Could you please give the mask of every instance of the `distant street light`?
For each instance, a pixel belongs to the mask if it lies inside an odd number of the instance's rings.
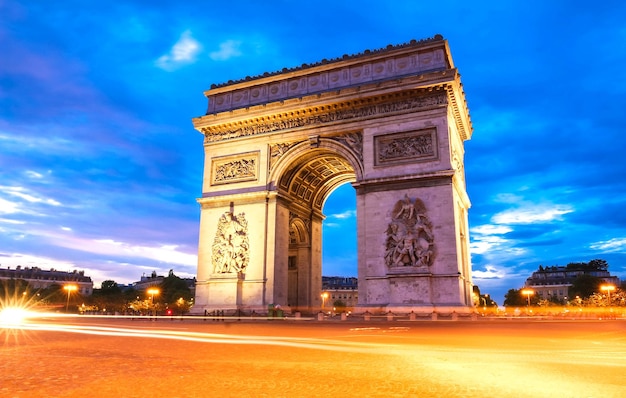
[[[530,289],[524,289],[520,292],[523,294],[527,296],[527,306],[530,307],[530,296],[534,294],[534,290]]]
[[[323,310],[325,306],[325,302],[329,295],[328,292],[324,292],[321,294],[322,300],[322,310]]]
[[[159,294],[160,292],[161,291],[157,288],[149,288],[147,291],[147,293],[151,295],[151,305],[153,309],[154,314],[156,317],[156,310],[154,306],[154,296]]]
[[[66,314],[68,312],[70,296],[71,292],[77,291],[78,290],[78,286],[74,284],[68,284],[63,286],[63,289],[67,291]]]
[[[608,285],[601,285],[600,288],[602,291],[606,291],[608,295],[608,301],[609,311],[611,308],[611,301],[610,297],[611,291],[613,291],[616,289],[614,285],[610,285],[606,284]]]

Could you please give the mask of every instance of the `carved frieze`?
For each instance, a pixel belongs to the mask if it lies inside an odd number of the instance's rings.
[[[413,201],[406,194],[404,199],[397,202],[391,211],[391,221],[388,225],[385,232],[385,250],[384,261],[389,268],[402,267],[416,267],[416,269],[426,269],[433,264],[435,253],[435,246],[431,223],[426,214],[426,208],[422,201],[418,198]]]
[[[211,159],[211,181],[212,185],[226,184],[231,183],[257,180],[259,163],[259,152],[252,152],[250,153],[214,158]]]
[[[218,274],[237,273],[244,273],[249,263],[249,251],[248,224],[244,213],[240,213],[236,216],[231,212],[226,212],[220,217],[212,249],[212,258],[214,273]]]
[[[398,133],[374,136],[375,165],[387,165],[391,163],[400,163],[433,160],[437,158],[437,141],[436,128],[431,128],[427,129]]]
[[[353,121],[380,116],[390,115],[446,105],[448,100],[446,91],[436,92],[420,95],[416,92],[402,93],[395,96],[380,96],[377,101],[353,101],[342,104],[322,106],[317,108],[273,116],[272,118],[262,118],[236,124],[222,125],[205,127],[201,129],[205,136],[205,142],[207,143],[292,129],[348,121]]]

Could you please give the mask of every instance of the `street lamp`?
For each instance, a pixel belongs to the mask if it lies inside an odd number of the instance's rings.
[[[153,309],[154,313],[155,317],[156,315],[156,311],[154,307],[154,296],[159,294],[160,292],[161,291],[157,288],[149,288],[147,291],[147,293],[151,295],[151,305]]]
[[[608,301],[609,309],[611,309],[611,304],[610,293],[616,289],[614,285],[610,285],[609,284],[605,285],[601,285],[600,288],[602,291],[606,291],[608,295]]]
[[[323,310],[325,306],[325,302],[329,295],[328,296],[328,292],[324,292],[321,294],[322,300],[322,310]]]
[[[68,312],[70,296],[71,292],[77,291],[78,290],[78,286],[74,284],[68,284],[63,286],[63,289],[67,291],[66,314]]]
[[[534,291],[531,289],[524,289],[520,292],[523,294],[527,296],[527,306],[530,307],[530,296],[534,294]]]

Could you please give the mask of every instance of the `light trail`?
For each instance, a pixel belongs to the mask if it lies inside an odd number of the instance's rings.
[[[365,343],[351,342],[342,340],[320,339],[316,338],[263,336],[257,335],[237,335],[213,333],[192,332],[163,329],[150,330],[118,327],[88,326],[41,322],[27,320],[19,323],[13,321],[4,323],[0,322],[0,329],[6,329],[26,331],[41,331],[71,333],[119,337],[167,339],[203,343],[249,345],[265,345],[330,351],[377,354],[394,352],[393,346],[387,344]],[[72,316],[58,314],[36,313],[31,312],[27,318],[67,318]]]

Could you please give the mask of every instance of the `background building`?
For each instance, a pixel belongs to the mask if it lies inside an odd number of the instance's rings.
[[[583,263],[573,263],[566,266],[550,266],[546,267],[540,266],[538,271],[536,271],[526,280],[525,287],[533,289],[540,299],[551,299],[549,298],[567,299],[569,289],[578,277],[584,275],[590,275],[601,279],[606,283],[619,286],[620,282],[619,278],[615,276],[611,276],[606,267],[600,266],[594,266],[591,261],[589,264]]]
[[[37,267],[24,267],[18,266],[14,269],[0,269],[0,280],[19,279],[26,281],[32,289],[45,289],[55,284],[62,286],[68,284],[73,284],[78,286],[78,293],[84,296],[88,296],[92,294],[93,290],[93,283],[90,277],[84,275],[84,271],[75,271],[70,272],[58,271],[54,269],[47,270],[43,270]]]
[[[340,301],[345,304],[345,309],[350,310],[354,308],[358,303],[358,278],[354,277],[322,276],[322,294],[327,293],[329,297],[325,300],[325,309],[331,309],[336,301]]]

